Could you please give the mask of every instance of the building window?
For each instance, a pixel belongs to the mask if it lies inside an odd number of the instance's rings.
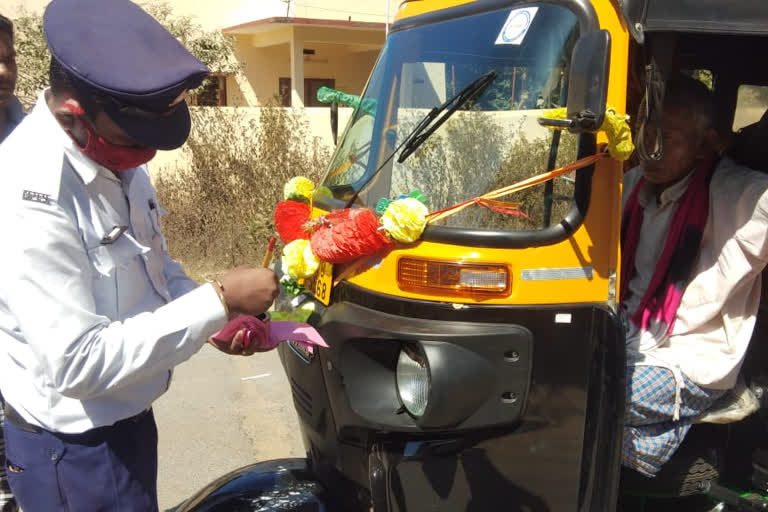
[[[190,104],[197,106],[227,106],[227,92],[226,75],[220,74],[212,74],[207,77],[198,91],[191,99]]]
[[[322,79],[314,78],[308,78],[304,80],[304,101],[306,107],[326,107],[330,105],[317,101],[317,90],[324,86],[331,88],[335,88],[335,79],[327,78]],[[292,107],[291,94],[291,78],[287,77],[283,77],[279,79],[279,94],[281,105],[285,107]]]

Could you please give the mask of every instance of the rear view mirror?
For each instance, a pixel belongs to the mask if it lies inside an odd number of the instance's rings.
[[[608,31],[603,30],[583,36],[575,45],[572,56],[569,77],[567,105],[567,118],[572,121],[571,131],[597,131],[602,124],[605,115],[610,63],[610,36]]]
[[[539,123],[544,126],[566,128],[572,132],[593,132],[598,130],[601,126],[605,116],[607,91],[609,78],[610,46],[610,35],[605,29],[598,32],[590,33],[579,39],[574,48],[572,55],[569,75],[566,119],[559,119],[539,118]]]

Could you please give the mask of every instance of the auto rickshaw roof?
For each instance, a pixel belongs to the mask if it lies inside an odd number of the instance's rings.
[[[688,32],[703,33],[768,35],[768,1],[754,0],[618,0],[632,35],[640,43],[644,42],[644,32]]]

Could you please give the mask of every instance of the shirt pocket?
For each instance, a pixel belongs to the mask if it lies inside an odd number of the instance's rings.
[[[171,296],[168,288],[168,284],[165,275],[165,255],[167,251],[167,247],[165,239],[162,235],[160,224],[160,217],[164,214],[164,210],[156,205],[156,201],[150,201],[151,206],[148,212],[150,237],[147,242],[150,248],[150,252],[145,258],[145,263],[150,280],[158,294],[167,301],[171,301]]]
[[[152,234],[151,232],[151,237],[153,248],[158,247],[163,251],[167,251],[166,241],[162,234],[161,225],[161,218],[168,213],[160,205],[153,208],[150,208],[148,213]]]
[[[140,258],[148,252],[149,248],[142,246],[127,233],[123,233],[113,244],[102,244],[88,250],[88,255],[95,272],[92,289],[97,313],[104,315],[114,320],[121,319],[122,311],[141,300],[143,296],[145,279],[140,266]]]
[[[141,255],[149,252],[149,248],[142,246],[126,232],[121,235],[116,241],[110,244],[102,244],[93,248],[88,250],[89,258],[97,271],[101,277],[109,277],[114,276],[117,269],[121,268],[125,269]]]

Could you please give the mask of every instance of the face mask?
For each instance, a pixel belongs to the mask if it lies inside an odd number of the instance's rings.
[[[77,148],[90,159],[111,170],[117,172],[137,167],[150,161],[156,155],[156,150],[149,148],[139,148],[116,145],[108,142],[102,137],[95,133],[90,123],[85,117],[85,111],[81,108],[65,102],[64,106],[80,119],[87,132],[87,138],[86,145],[82,148],[75,140]]]

